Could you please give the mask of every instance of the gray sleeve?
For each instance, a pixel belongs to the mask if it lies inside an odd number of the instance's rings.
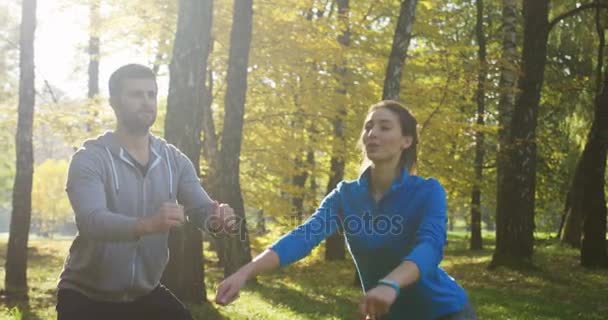
[[[135,240],[136,238],[133,232],[137,220],[136,218],[112,212],[107,208],[105,188],[102,177],[102,169],[99,163],[94,160],[86,151],[81,150],[74,155],[70,163],[66,185],[66,189],[70,202],[75,214],[75,218],[79,234],[87,238],[110,241]]]
[[[177,196],[178,202],[183,205],[189,221],[201,229],[207,230],[209,221],[208,218],[216,203],[214,202],[203,188],[192,163],[183,153],[177,151],[176,159],[178,164],[179,169]]]

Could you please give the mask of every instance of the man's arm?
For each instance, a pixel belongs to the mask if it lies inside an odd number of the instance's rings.
[[[184,206],[186,215],[190,223],[205,231],[216,231],[210,230],[210,218],[218,208],[219,204],[212,199],[203,188],[192,163],[185,155],[177,150],[175,150],[177,164],[179,172],[177,187],[177,201]]]
[[[66,189],[70,202],[75,214],[75,218],[79,234],[85,237],[100,240],[115,240],[115,241],[136,240],[134,230],[137,223],[137,218],[121,214],[112,212],[107,208],[105,188],[102,177],[102,171],[101,164],[94,159],[83,150],[79,150],[73,157],[70,163],[67,182]]]

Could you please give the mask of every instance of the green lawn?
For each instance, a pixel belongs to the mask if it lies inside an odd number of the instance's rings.
[[[442,266],[467,289],[481,319],[608,319],[608,270],[585,270],[578,265],[578,251],[560,246],[553,240],[538,240],[534,263],[539,267],[536,271],[486,270],[491,258],[493,239],[485,239],[487,249],[479,252],[466,251],[467,241],[463,233],[451,233]],[[361,295],[359,287],[353,286],[353,269],[350,262],[322,262],[322,250],[316,249],[312,256],[294,265],[269,275],[260,276],[258,284],[248,285],[237,302],[227,307],[220,307],[214,304],[190,305],[196,319],[356,319],[356,303]],[[4,296],[0,296],[0,319],[55,319],[54,308],[55,283],[69,245],[69,240],[32,239],[30,243],[29,269],[28,274],[31,288],[29,303],[7,301]],[[214,254],[207,254],[208,294],[211,300],[214,295],[214,289],[222,274]],[[275,235],[252,240],[254,251],[258,251],[267,245]],[[7,239],[1,239],[0,244],[0,264],[4,266]],[[4,268],[0,272],[1,285],[4,280]]]

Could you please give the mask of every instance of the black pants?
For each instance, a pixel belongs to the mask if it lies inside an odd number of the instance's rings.
[[[99,320],[103,319],[116,320],[149,320],[193,320],[192,316],[182,303],[164,286],[160,285],[150,293],[131,302],[115,302],[95,301],[76,291],[67,289],[60,289],[58,293],[56,310],[58,315],[58,320]]]

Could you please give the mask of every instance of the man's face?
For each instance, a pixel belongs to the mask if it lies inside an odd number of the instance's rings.
[[[131,132],[140,134],[147,133],[149,129],[155,121],[157,113],[157,86],[154,79],[146,78],[126,78],[121,82],[122,89],[120,95],[111,99],[111,104],[115,111],[117,117],[117,121],[126,129]]]

